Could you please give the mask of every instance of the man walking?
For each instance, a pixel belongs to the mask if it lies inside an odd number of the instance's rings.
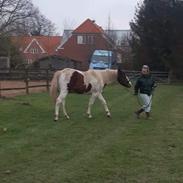
[[[137,80],[134,89],[134,95],[138,95],[139,93],[139,98],[141,101],[142,105],[140,109],[135,112],[136,117],[139,118],[141,113],[145,111],[146,117],[147,120],[150,116],[151,107],[152,103],[152,93],[155,86],[155,82],[150,74],[149,66],[145,65],[144,64],[141,71],[141,75]]]

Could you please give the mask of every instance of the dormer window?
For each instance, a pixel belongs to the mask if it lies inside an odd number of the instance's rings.
[[[35,54],[39,53],[39,52],[38,48],[33,48],[29,51],[33,54]]]

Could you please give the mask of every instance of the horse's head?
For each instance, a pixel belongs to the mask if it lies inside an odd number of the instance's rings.
[[[117,74],[117,79],[120,84],[128,88],[129,88],[133,85],[132,84],[129,79],[124,72],[120,69],[118,69]]]

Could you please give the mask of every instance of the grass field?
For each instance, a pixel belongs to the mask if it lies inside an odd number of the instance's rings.
[[[159,86],[155,93],[153,101],[153,119],[147,120],[143,117],[139,120],[135,119],[133,115],[134,110],[139,106],[137,100],[131,93],[119,86],[114,85],[105,89],[104,95],[107,100],[112,113],[112,119],[106,117],[100,103],[97,101],[93,108],[93,119],[86,118],[85,112],[89,96],[77,95],[70,95],[67,99],[67,108],[70,115],[71,119],[67,120],[62,116],[57,123],[53,122],[53,105],[47,93],[22,96],[9,100],[0,100],[0,183],[168,183],[183,182],[183,86]]]

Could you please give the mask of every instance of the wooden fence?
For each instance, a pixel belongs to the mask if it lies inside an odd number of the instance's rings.
[[[25,70],[0,70],[0,98],[1,96],[2,91],[22,90],[23,90],[28,94],[30,93],[30,89],[32,88],[36,88],[43,87],[49,92],[50,82],[54,72],[56,71],[46,69],[48,70],[43,69],[35,70],[28,70],[23,69]],[[169,76],[168,72],[152,72],[153,77],[155,78],[157,82],[164,83],[169,83]],[[10,87],[12,86],[6,87],[2,87],[1,82],[5,81],[3,82],[10,81],[20,81],[24,82],[24,86],[18,87]],[[132,80],[134,80],[140,75],[140,71],[133,71],[125,70],[125,72],[129,77]],[[38,82],[35,84],[30,83],[33,81],[42,81],[44,82],[40,84],[36,84],[40,82]]]
[[[54,71],[52,70],[46,70],[42,69],[36,70],[30,70],[26,69],[28,70],[0,70],[0,97],[2,91],[22,90],[26,91],[26,95],[27,94],[31,93],[28,91],[32,88],[34,88],[45,87],[47,91],[49,91],[50,81],[53,75]],[[11,87],[11,86],[6,87],[2,87],[2,86],[1,82],[5,81],[3,82],[10,81],[20,81],[24,82],[24,86]],[[43,84],[38,84],[41,83],[37,81],[44,81]],[[31,84],[32,82],[33,80],[35,84]]]

